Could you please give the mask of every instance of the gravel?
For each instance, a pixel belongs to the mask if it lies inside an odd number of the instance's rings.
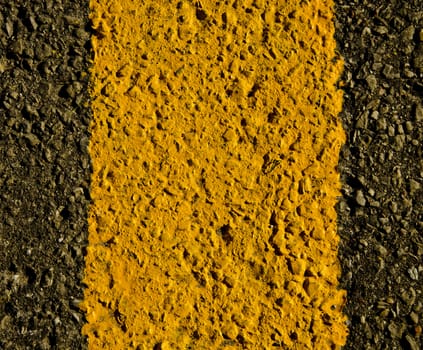
[[[421,37],[423,25],[423,4],[420,0],[408,1],[389,0],[381,2],[357,0],[349,1],[337,0],[336,5],[338,47],[345,61],[345,71],[340,84],[344,90],[344,110],[341,115],[349,140],[341,152],[340,170],[343,182],[343,197],[338,205],[340,243],[340,256],[343,272],[340,285],[348,291],[348,301],[345,311],[349,318],[350,334],[345,349],[422,349],[423,291],[423,228],[422,211],[423,195],[421,186],[423,174],[422,149],[423,120],[422,116],[423,68],[422,64],[423,44]]]
[[[90,51],[86,1],[76,0],[41,1],[35,0],[0,1],[0,216],[0,250],[2,254],[0,261],[0,349],[84,349],[87,343],[80,333],[84,318],[74,301],[82,299],[82,274],[84,266],[83,255],[87,240],[87,206],[89,199],[90,162],[87,150],[88,126],[91,117],[87,90],[88,72]]]

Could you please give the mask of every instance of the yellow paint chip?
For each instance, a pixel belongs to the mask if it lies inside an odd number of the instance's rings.
[[[88,322],[82,331],[88,336],[90,349],[250,349],[280,347],[286,349],[333,349],[344,345],[347,332],[342,308],[346,292],[337,289],[340,270],[337,260],[336,212],[334,208],[340,185],[336,168],[339,150],[345,137],[337,116],[342,106],[342,92],[334,88],[343,64],[335,52],[332,1],[171,1],[91,0],[91,20],[98,34],[92,38],[95,57],[91,77],[94,115],[90,148],[93,165],[88,247],[86,260],[84,308]]]

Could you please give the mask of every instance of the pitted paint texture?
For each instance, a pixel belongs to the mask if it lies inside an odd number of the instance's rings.
[[[346,342],[346,319],[342,312],[346,292],[337,288],[340,269],[337,259],[338,240],[335,209],[340,183],[336,168],[344,134],[337,116],[342,106],[342,92],[335,87],[342,69],[342,61],[335,52],[332,1],[286,0],[177,1],[91,0],[91,17],[96,33],[92,40],[95,57],[91,74],[93,119],[90,149],[93,165],[88,249],[86,258],[84,310],[88,321],[83,330],[88,337],[90,349],[323,349],[337,349]]]

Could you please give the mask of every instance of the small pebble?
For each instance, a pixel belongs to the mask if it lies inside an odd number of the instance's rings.
[[[362,191],[360,190],[358,190],[355,198],[358,205],[363,206],[367,205],[366,204],[366,200],[364,195]]]

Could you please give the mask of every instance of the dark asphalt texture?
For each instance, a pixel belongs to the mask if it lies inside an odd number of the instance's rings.
[[[87,341],[80,335],[85,316],[76,306],[83,295],[84,250],[87,243],[87,211],[89,199],[90,161],[87,148],[89,138],[88,127],[91,117],[88,92],[88,71],[91,54],[88,15],[88,2],[80,0],[20,0],[14,1],[0,0],[0,253],[0,349],[84,349]]]
[[[350,332],[346,349],[391,349],[422,349],[423,289],[423,229],[422,212],[423,194],[422,190],[423,164],[422,154],[423,128],[423,4],[422,0],[398,1],[337,0],[336,5],[336,36],[341,54],[345,61],[345,71],[341,83],[344,89],[344,109],[340,116],[349,139],[341,152],[339,168],[343,183],[343,197],[338,206],[339,232],[341,239],[339,255],[342,265],[341,286],[348,291],[348,301],[345,311],[349,318]]]

